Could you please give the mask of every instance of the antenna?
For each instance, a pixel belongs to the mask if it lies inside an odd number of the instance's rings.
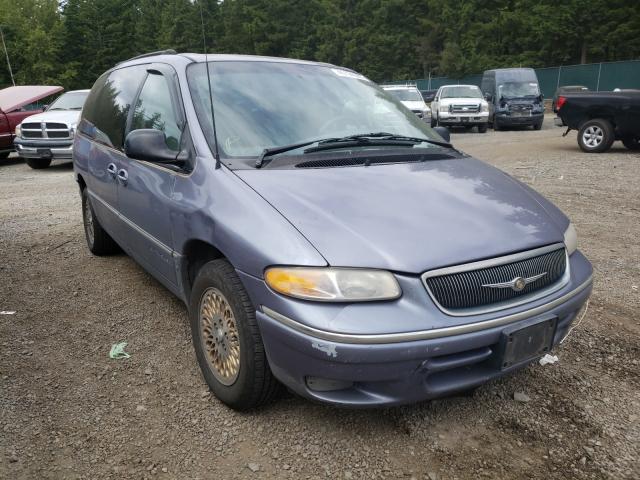
[[[3,32],[1,26],[0,29],[0,35],[4,49],[7,63],[11,79],[13,86],[15,86],[15,81],[13,75],[8,53],[5,42]]]
[[[220,168],[220,158],[217,139],[215,122],[215,118],[213,100],[211,81],[209,69],[208,57],[206,41],[204,17],[202,3],[203,0],[199,0],[198,2],[200,9],[201,23],[202,27],[203,45],[204,52],[205,58],[205,66],[207,74],[207,78],[209,98],[211,112],[213,132],[215,149],[216,163],[216,168]]]

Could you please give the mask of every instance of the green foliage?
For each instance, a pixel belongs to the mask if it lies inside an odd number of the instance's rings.
[[[201,8],[203,12],[208,50],[212,52],[269,55],[324,61],[353,68],[378,81],[425,77],[429,74],[457,77],[491,68],[518,65],[534,67],[640,58],[640,17],[636,0],[539,0],[535,2],[527,0],[29,0],[0,0],[0,18],[16,81],[22,84],[60,84],[68,88],[88,88],[100,74],[120,61],[141,53],[168,48],[183,52],[203,52]],[[3,55],[0,62],[0,87],[11,84]]]

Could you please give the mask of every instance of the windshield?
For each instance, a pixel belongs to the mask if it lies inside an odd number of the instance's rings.
[[[89,92],[69,92],[64,94],[59,97],[48,107],[47,111],[56,110],[81,110],[87,97]]]
[[[325,66],[283,62],[245,61],[219,61],[209,63],[218,148],[222,157],[257,157],[264,149],[333,137],[341,137],[368,132],[383,132],[442,141],[426,124],[399,102],[363,76],[347,70]],[[198,118],[213,151],[213,132],[205,63],[190,65],[187,72],[189,86]],[[290,154],[299,154],[300,150],[293,150]]]
[[[506,82],[498,86],[498,97],[512,98],[516,97],[537,96],[540,94],[538,84],[534,82]]]
[[[455,86],[443,88],[441,95],[441,98],[482,98],[481,92],[479,88],[474,86]]]
[[[419,101],[419,102],[423,101],[423,97],[418,90],[410,89],[387,89],[385,90],[396,98],[401,101]]]

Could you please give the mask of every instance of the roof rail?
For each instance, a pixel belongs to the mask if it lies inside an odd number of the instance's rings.
[[[135,56],[126,60],[117,63],[116,65],[119,65],[126,62],[133,60],[152,56],[161,55],[176,55],[177,53],[175,50],[171,49],[165,49],[167,50],[163,50],[151,52]]]

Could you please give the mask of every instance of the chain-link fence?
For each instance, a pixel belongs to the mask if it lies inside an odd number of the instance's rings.
[[[611,62],[541,68],[535,69],[540,85],[541,90],[546,98],[551,98],[559,86],[572,85],[580,85],[585,86],[594,91],[610,91],[616,88],[640,89],[640,60]],[[436,89],[443,85],[452,84],[471,84],[480,86],[482,74],[472,74],[459,79],[454,79],[446,77],[435,77],[406,81],[395,81],[386,83],[401,84],[409,83],[414,84],[421,90],[427,90]]]

